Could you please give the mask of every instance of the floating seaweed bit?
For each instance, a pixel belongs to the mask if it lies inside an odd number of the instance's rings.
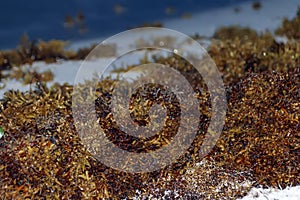
[[[262,4],[258,1],[254,1],[256,2],[253,2],[252,7],[254,10],[260,10],[262,8]]]
[[[216,146],[215,153],[211,158],[219,163],[223,163],[224,167],[242,171],[250,171],[257,185],[277,187],[285,187],[299,184],[300,171],[299,164],[300,137],[299,120],[300,107],[299,102],[300,97],[299,68],[295,68],[283,73],[272,72],[274,73],[265,72],[260,74],[249,74],[233,87],[225,127],[223,133]]]
[[[120,4],[115,4],[113,8],[113,12],[114,10],[115,14],[120,15],[127,11],[127,7],[124,6]]]
[[[87,29],[85,21],[85,17],[84,13],[80,12],[74,17],[70,16],[71,15],[66,15],[64,21],[64,28],[69,29],[69,31],[73,31],[73,30],[75,27],[78,32],[78,33],[83,34],[87,32],[88,31],[88,27]]]
[[[290,20],[286,18],[284,18],[282,23],[281,27],[280,27],[274,32],[278,35],[285,36],[290,39],[300,40],[300,7],[299,5],[298,10],[296,16],[292,19]]]
[[[64,27],[67,28],[73,28],[75,24],[75,21],[71,16],[67,15],[65,17],[64,23]]]

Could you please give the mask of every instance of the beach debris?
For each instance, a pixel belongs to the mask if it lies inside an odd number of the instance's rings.
[[[4,131],[2,127],[0,127],[0,140],[4,135]]]

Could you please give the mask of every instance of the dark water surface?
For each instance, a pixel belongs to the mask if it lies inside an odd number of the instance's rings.
[[[38,0],[31,0],[27,1],[21,0],[8,0],[10,1],[0,0],[0,49],[14,48],[19,42],[20,36],[25,33],[29,35],[31,39],[40,39],[47,40],[51,39],[76,40],[82,40],[97,37],[106,37],[139,25],[146,23],[152,23],[167,19],[171,19],[178,18],[184,14],[205,11],[243,2],[248,0],[215,0],[211,1],[193,0],[163,0],[159,1],[141,0],[114,0],[110,1],[96,0],[54,0],[50,1]]]

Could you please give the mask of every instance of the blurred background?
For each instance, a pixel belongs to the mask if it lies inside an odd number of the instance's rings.
[[[136,27],[145,26],[163,26],[162,21],[177,19],[188,19],[192,17],[194,13],[199,13],[210,10],[234,5],[245,2],[249,2],[251,0],[216,0],[212,1],[204,0],[165,0],[161,1],[145,0],[72,0],[58,0],[46,1],[34,0],[28,1],[18,0],[2,1],[0,5],[1,10],[0,15],[0,49],[6,49],[15,48],[19,43],[21,36],[25,33],[33,40],[41,39],[46,41],[51,39],[68,40],[73,42],[83,40],[102,37],[107,37],[125,30]],[[234,12],[240,12],[237,6]]]

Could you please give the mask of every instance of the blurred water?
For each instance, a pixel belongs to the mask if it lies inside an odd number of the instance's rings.
[[[0,0],[0,49],[13,48],[19,43],[19,39],[22,34],[26,32],[32,39],[40,39],[47,40],[51,39],[76,40],[81,40],[96,37],[105,37],[147,22],[151,23],[166,19],[177,18],[187,13],[199,12],[243,2],[248,0],[217,0],[211,1],[205,0],[165,0],[161,1],[139,0],[113,0],[109,1],[99,0],[55,0],[49,1],[33,0],[29,1],[19,0],[12,0],[8,1]],[[67,15],[69,23],[65,24]],[[74,23],[72,27],[72,19]]]

